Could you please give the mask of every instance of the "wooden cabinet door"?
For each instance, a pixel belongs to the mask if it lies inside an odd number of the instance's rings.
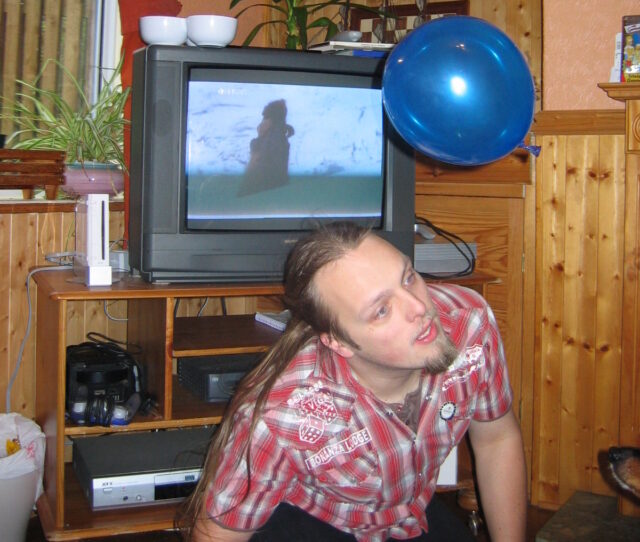
[[[477,246],[476,270],[496,277],[496,281],[485,285],[486,297],[494,312],[503,338],[512,386],[514,390],[516,407],[520,401],[522,345],[522,311],[523,281],[522,276],[524,199],[512,198],[430,194],[416,196],[416,215],[426,218],[442,229],[453,232],[467,242],[475,242]]]

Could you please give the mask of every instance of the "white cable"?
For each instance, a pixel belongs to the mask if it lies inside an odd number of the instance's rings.
[[[24,350],[28,336],[30,332],[32,315],[32,310],[30,298],[30,279],[35,272],[44,271],[51,271],[63,269],[71,269],[72,265],[56,265],[37,268],[34,269],[29,272],[26,279],[27,298],[28,308],[28,316],[27,325],[24,336],[21,342],[17,358],[16,365],[8,383],[6,394],[6,411],[8,414],[11,410],[11,389],[18,374],[21,363]]]
[[[209,298],[207,297],[204,302],[201,306],[197,314],[197,318],[201,316],[203,311],[207,305],[209,300]]]

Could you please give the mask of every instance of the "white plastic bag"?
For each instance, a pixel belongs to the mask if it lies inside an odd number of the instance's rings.
[[[17,413],[0,414],[0,481],[16,478],[35,471],[39,474],[34,497],[34,504],[43,491],[42,479],[45,451],[45,436],[38,425],[31,420]],[[11,442],[19,445],[19,450],[9,455],[7,448],[12,446]]]

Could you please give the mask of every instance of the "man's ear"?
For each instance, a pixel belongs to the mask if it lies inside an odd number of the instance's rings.
[[[320,333],[320,339],[323,345],[345,358],[351,358],[354,354],[353,350],[348,346],[341,342],[331,335],[327,333]]]

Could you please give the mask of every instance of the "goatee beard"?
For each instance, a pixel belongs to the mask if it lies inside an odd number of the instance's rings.
[[[440,374],[448,369],[459,355],[459,351],[451,340],[446,334],[441,332],[440,336],[437,340],[441,348],[441,354],[436,358],[427,360],[425,370],[432,375]]]

